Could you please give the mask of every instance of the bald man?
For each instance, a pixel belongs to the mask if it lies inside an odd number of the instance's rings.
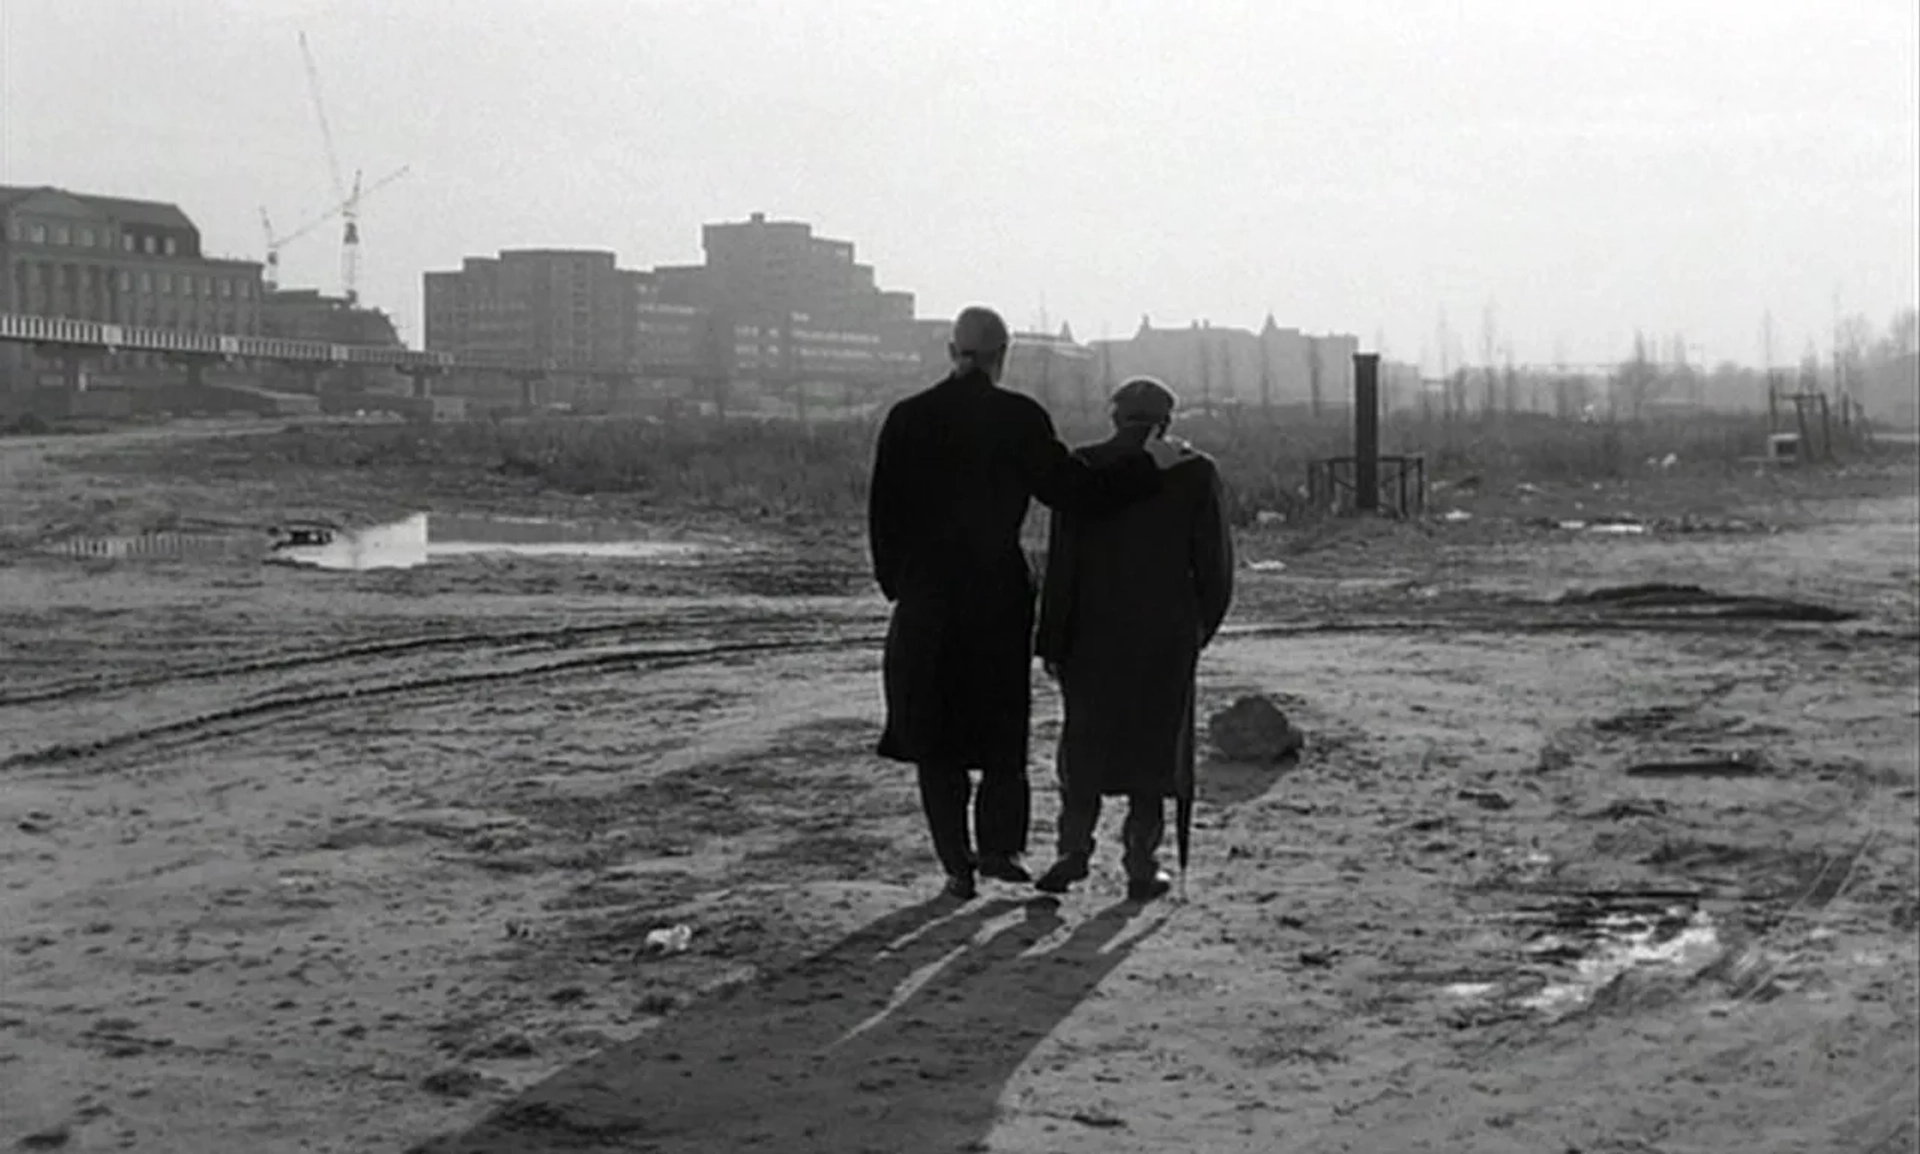
[[[1127,797],[1129,808],[1121,838],[1130,899],[1148,902],[1168,892],[1170,879],[1158,862],[1167,796],[1192,798],[1194,775],[1195,681],[1198,656],[1219,630],[1232,598],[1234,559],[1221,478],[1212,458],[1184,446],[1156,495],[1102,520],[1053,515],[1036,650],[1060,684],[1066,712],[1056,760],[1061,797],[1058,861],[1035,883],[1043,892],[1062,893],[1088,876],[1103,797]],[[1165,444],[1176,406],[1176,396],[1157,378],[1128,380],[1112,397],[1113,438],[1077,451],[1091,466],[1132,454],[1143,433],[1151,443]]]
[[[870,489],[869,526],[874,576],[893,609],[882,665],[887,721],[877,752],[886,759],[914,764],[935,853],[947,876],[946,893],[965,901],[977,893],[976,874],[1022,885],[1032,878],[1021,862],[1029,831],[1028,741],[1036,589],[1019,538],[1030,500],[1096,517],[1157,493],[1161,469],[1176,464],[1179,454],[1163,444],[1150,450],[1144,429],[1098,466],[1074,457],[1058,438],[1047,411],[1032,398],[1000,387],[1011,340],[1005,321],[989,308],[971,307],[957,316],[949,344],[952,371],[942,381],[891,406],[878,437]],[[967,827],[971,801],[977,842]],[[981,773],[977,797],[969,772]]]

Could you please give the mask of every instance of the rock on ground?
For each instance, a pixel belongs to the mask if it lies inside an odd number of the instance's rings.
[[[1263,696],[1249,695],[1211,716],[1208,733],[1214,746],[1223,759],[1238,762],[1271,763],[1299,750],[1304,742],[1304,736],[1272,700]]]

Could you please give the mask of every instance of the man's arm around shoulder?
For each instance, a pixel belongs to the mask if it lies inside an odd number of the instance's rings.
[[[1155,494],[1161,483],[1155,459],[1145,451],[1130,453],[1106,466],[1095,466],[1071,452],[1058,436],[1050,416],[1037,401],[1019,394],[1011,394],[1019,408],[1016,426],[1018,464],[1021,475],[1033,497],[1051,509],[1090,516],[1112,512]]]

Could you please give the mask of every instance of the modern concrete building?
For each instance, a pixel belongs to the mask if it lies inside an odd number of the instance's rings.
[[[425,347],[429,350],[492,355],[549,358],[611,366],[626,366],[634,356],[636,308],[642,275],[617,268],[614,253],[594,250],[504,250],[495,257],[468,257],[459,271],[425,273],[424,282]]]
[[[747,221],[706,224],[701,231],[705,260],[693,291],[701,298],[682,302],[702,305],[732,316],[777,316],[797,312],[808,314],[810,324],[842,331],[872,331],[913,320],[913,294],[877,288],[873,266],[856,262],[853,243],[814,236],[811,225],[796,221],[769,221],[763,213],[753,213]],[[673,288],[696,283],[683,266],[661,270]]]

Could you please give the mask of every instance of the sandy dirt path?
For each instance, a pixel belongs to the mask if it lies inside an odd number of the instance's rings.
[[[0,1141],[39,1149],[197,1151],[1367,1151],[1902,1151],[1914,1148],[1916,848],[1912,551],[1920,513],[1910,499],[1833,504],[1818,527],[1770,537],[1517,546],[1405,581],[1325,619],[1352,630],[1234,635],[1203,663],[1203,711],[1249,691],[1277,694],[1311,736],[1306,756],[1280,770],[1210,763],[1204,770],[1188,901],[1128,906],[1107,844],[1089,887],[1055,903],[1003,886],[965,908],[939,901],[908,778],[869,755],[879,704],[871,597],[640,596],[641,578],[566,562],[490,564],[395,575],[315,575],[200,562],[94,567],[22,558],[0,568]],[[1573,622],[1513,597],[1653,578],[1853,605],[1861,622]],[[1306,566],[1250,582],[1242,624],[1310,625],[1335,577]],[[1038,680],[1035,855],[1044,861],[1054,804],[1045,782],[1058,701]],[[1621,970],[1608,950],[1640,924],[1662,926],[1671,959]],[[1716,772],[1648,773],[1646,766],[1739,754]],[[650,931],[689,926],[686,952],[649,948]]]

